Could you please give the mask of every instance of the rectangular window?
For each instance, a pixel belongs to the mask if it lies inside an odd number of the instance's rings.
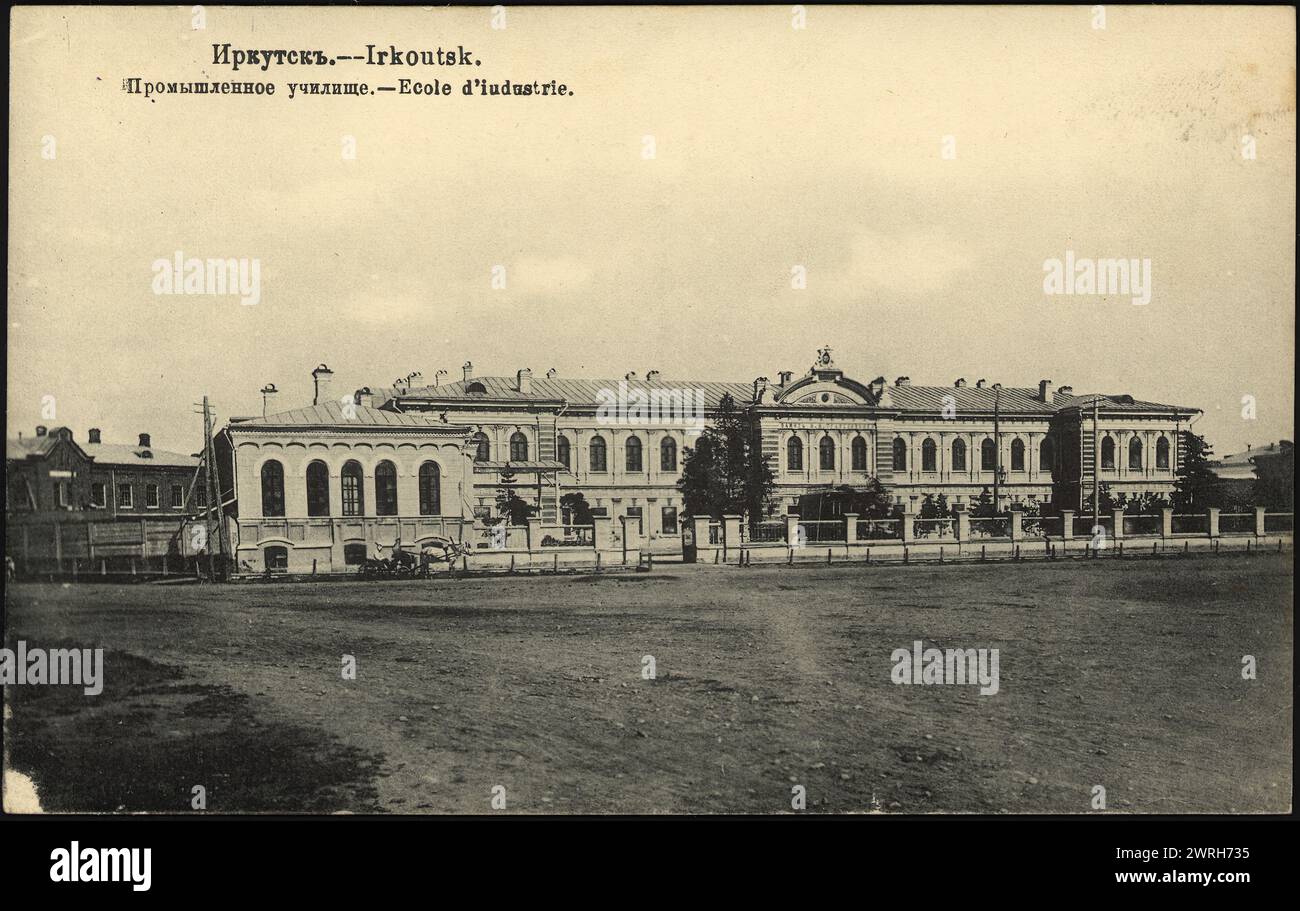
[[[106,485],[102,482],[92,482],[90,486],[90,504],[92,508],[105,508],[106,504]]]
[[[69,487],[68,482],[64,481],[56,482],[56,496],[58,505],[62,508],[67,508],[69,505]]]
[[[159,488],[157,484],[151,483],[145,485],[146,508],[155,509],[159,507]]]
[[[128,483],[118,484],[117,503],[118,509],[128,509],[133,508],[133,493],[132,486]]]
[[[674,535],[678,533],[677,515],[677,507],[663,507],[661,513],[661,526],[663,534],[672,534]]]
[[[197,487],[195,493],[195,498],[197,505],[201,508],[206,508],[207,504],[207,494],[206,487],[201,485],[202,486]]]
[[[183,485],[177,484],[173,484],[170,488],[171,499],[170,504],[172,508],[183,508],[184,504],[184,489]]]

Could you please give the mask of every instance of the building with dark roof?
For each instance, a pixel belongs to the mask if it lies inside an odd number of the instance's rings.
[[[223,435],[236,500],[241,559],[260,569],[259,554],[273,546],[276,566],[286,559],[301,569],[309,552],[318,566],[357,561],[366,547],[459,532],[477,519],[492,517],[500,490],[509,489],[535,506],[545,527],[566,523],[561,497],[579,492],[597,515],[638,518],[650,550],[676,548],[684,507],[678,487],[685,452],[716,416],[724,396],[754,415],[776,479],[776,511],[794,511],[804,495],[879,481],[896,503],[914,512],[926,496],[944,495],[952,505],[970,503],[987,490],[1003,506],[1051,502],[1078,510],[1098,482],[1113,495],[1172,494],[1179,463],[1179,439],[1199,409],[1141,400],[1125,394],[1079,394],[1046,380],[1028,388],[959,379],[949,386],[915,386],[909,378],[860,380],[839,369],[825,347],[804,375],[785,372],[744,383],[669,379],[655,371],[611,380],[535,376],[525,367],[512,377],[478,376],[467,362],[458,381],[416,386],[410,379],[385,387],[365,387],[335,399],[328,367],[317,367],[315,405],[229,424]],[[425,474],[439,478],[436,500]]]

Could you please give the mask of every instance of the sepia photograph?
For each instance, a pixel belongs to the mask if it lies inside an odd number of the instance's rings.
[[[3,721],[4,819],[129,817],[150,844],[149,818],[270,817],[857,817],[886,826],[922,817],[1287,817],[1293,812],[1296,39],[1294,7],[1168,6],[17,6],[10,11]],[[32,875],[52,882],[150,882],[148,853],[116,855],[85,826]],[[1197,855],[1182,844],[1173,883],[1234,882],[1248,853]],[[1091,873],[1156,869],[1116,836]]]

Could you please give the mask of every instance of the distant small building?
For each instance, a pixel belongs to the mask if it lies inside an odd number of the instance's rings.
[[[1210,469],[1219,480],[1218,496],[1225,502],[1257,503],[1272,509],[1289,509],[1293,502],[1294,446],[1292,441],[1281,440],[1262,446],[1248,446],[1246,450],[1226,455],[1209,463]]]
[[[189,506],[190,489],[199,461],[195,456],[152,448],[149,434],[141,432],[135,445],[103,443],[99,428],[90,428],[85,443],[77,443],[70,427],[37,427],[34,436],[6,440],[7,514],[98,512],[111,517],[122,515],[184,514]],[[198,507],[204,505],[201,486],[195,492]]]
[[[22,574],[77,574],[151,572],[185,565],[185,558],[203,545],[181,534],[189,516],[206,509],[205,485],[196,456],[153,448],[148,433],[140,433],[136,445],[103,443],[99,428],[90,429],[84,442],[78,442],[69,427],[37,427],[35,435],[6,440],[6,554],[14,558]]]

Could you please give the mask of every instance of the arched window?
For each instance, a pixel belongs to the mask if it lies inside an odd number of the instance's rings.
[[[317,460],[309,464],[306,471],[306,479],[308,515],[312,517],[330,516],[329,471],[328,466],[322,461]]]
[[[997,464],[996,446],[993,440],[989,438],[986,438],[982,441],[980,450],[981,462],[981,471],[992,471],[996,470]]]
[[[283,517],[285,513],[284,480],[283,468],[280,462],[275,460],[269,460],[261,467],[261,480],[262,516],[267,517]]]
[[[603,472],[607,471],[607,449],[606,444],[602,437],[597,436],[592,438],[589,449],[590,470],[594,472]]]
[[[851,465],[853,471],[867,471],[867,448],[866,441],[861,436],[857,436],[852,440],[851,447]]]
[[[1167,438],[1161,437],[1157,440],[1156,451],[1156,467],[1159,469],[1168,469],[1170,466],[1170,444]]]
[[[792,436],[787,443],[787,471],[802,471],[803,453],[803,447],[802,440],[796,436]]]
[[[1135,436],[1130,442],[1128,449],[1128,468],[1131,470],[1141,470],[1143,467],[1143,445],[1140,439]]]
[[[955,471],[967,471],[967,448],[965,442],[959,438],[953,441],[952,452],[952,469]]]
[[[344,516],[363,516],[364,512],[363,470],[357,461],[348,461],[343,467],[341,474],[342,510]]]
[[[441,511],[440,500],[440,469],[437,463],[432,461],[426,461],[420,465],[418,476],[419,502],[419,515],[428,516],[439,515]]]
[[[517,431],[511,435],[509,442],[510,461],[515,462],[524,462],[528,460],[528,441],[526,436],[521,432]]]
[[[482,432],[477,432],[470,438],[475,447],[475,451],[474,462],[485,462],[490,461],[490,443],[486,434]]]
[[[661,471],[676,471],[677,467],[677,445],[674,439],[670,437],[666,437],[661,441],[660,448]]]
[[[398,516],[398,501],[396,469],[392,462],[384,460],[376,465],[374,474],[376,501],[375,507],[377,516]]]
[[[826,471],[833,470],[835,467],[836,448],[834,442],[830,436],[824,436],[819,443],[819,465],[820,469]]]
[[[557,461],[563,465],[567,469],[571,469],[571,458],[570,443],[566,436],[558,436],[556,442],[556,455]]]
[[[1104,469],[1115,469],[1115,444],[1113,439],[1108,436],[1104,436],[1101,442],[1101,467]]]
[[[933,472],[937,471],[937,446],[933,439],[927,438],[922,442],[922,470],[926,472]]]
[[[1025,446],[1021,439],[1017,438],[1012,440],[1011,449],[1011,471],[1025,471]]]
[[[641,440],[638,437],[632,436],[627,439],[625,446],[625,469],[629,472],[638,472],[642,471],[642,453],[643,453]]]
[[[907,468],[907,446],[905,441],[901,437],[897,437],[893,440],[892,447],[892,463],[894,471],[905,471]]]
[[[287,548],[283,546],[274,545],[264,548],[264,564],[268,572],[287,572],[288,568],[288,552]]]
[[[1045,438],[1040,446],[1039,458],[1041,471],[1049,471],[1053,470],[1054,451],[1051,438]]]

